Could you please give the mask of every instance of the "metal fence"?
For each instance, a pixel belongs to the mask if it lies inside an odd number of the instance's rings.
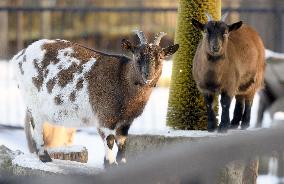
[[[132,29],[139,28],[145,31],[148,36],[151,36],[157,32],[162,31],[169,33],[162,43],[173,42],[177,16],[177,7],[170,8],[132,7],[92,7],[0,7],[0,21],[1,25],[0,32],[1,45],[0,50],[0,58],[9,58],[24,47],[32,42],[41,38],[60,38],[78,42],[102,50],[106,50],[110,52],[120,52],[120,40],[124,37],[130,37]],[[222,10],[232,12],[228,21],[236,21],[240,19],[253,26],[259,32],[263,39],[267,48],[276,51],[284,51],[283,42],[284,44],[283,29],[283,17],[284,7],[276,8],[225,8]]]
[[[150,36],[162,30],[168,33],[168,35],[164,40],[172,40],[176,22],[176,8],[154,8],[132,7],[120,8],[114,7],[110,8],[106,7],[81,7],[77,8],[65,7],[59,8],[55,7],[45,8],[35,7],[37,8],[19,7],[0,7],[0,11],[2,15],[2,22],[5,22],[4,18],[9,19],[9,23],[6,24],[6,28],[2,28],[2,34],[7,35],[6,44],[2,45],[3,49],[1,56],[7,56],[9,57],[14,54],[19,50],[35,40],[42,38],[57,38],[66,39],[89,45],[98,49],[110,52],[120,51],[120,40],[124,37],[132,34],[132,30],[136,28],[143,29],[149,37]],[[1,25],[5,27],[5,23]]]

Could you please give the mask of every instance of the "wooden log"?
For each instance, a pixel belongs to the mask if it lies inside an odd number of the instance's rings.
[[[58,126],[45,122],[44,125],[43,129],[44,129],[43,133],[44,141],[45,148],[47,148],[49,155],[50,153],[51,158],[63,160],[68,160],[80,162],[85,163],[88,161],[88,152],[86,148],[84,147],[72,146],[76,130],[75,128],[66,128],[62,126]]]
[[[88,159],[88,150],[85,148],[87,147],[75,146],[67,146],[67,147],[49,148],[47,150],[52,159],[56,159],[65,160],[75,161],[83,163],[87,163]]]

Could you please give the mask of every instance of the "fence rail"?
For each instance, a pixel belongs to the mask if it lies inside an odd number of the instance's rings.
[[[178,9],[174,7],[172,8],[161,8],[153,7],[155,8],[147,7],[0,7],[0,11],[14,11],[19,12],[17,11],[30,12],[37,12],[48,11],[55,12],[53,11],[66,12],[176,12],[177,10]]]
[[[82,43],[95,47],[101,50],[110,50],[116,52],[120,51],[119,44],[112,43],[119,43],[122,36],[129,36],[133,28],[141,28],[151,37],[155,32],[160,31],[168,32],[167,43],[173,41],[176,23],[177,7],[169,7],[165,8],[161,7],[98,7],[94,6],[88,7],[24,7],[4,6],[0,8],[0,21],[1,25],[0,34],[2,45],[0,49],[0,57],[8,58],[35,40],[42,38],[63,38]],[[272,50],[284,52],[283,21],[284,8],[273,7],[269,8],[249,8],[241,7],[239,8],[223,8],[223,12],[231,12],[235,15],[230,16],[231,21],[235,21],[241,19],[256,28],[262,37],[267,48]]]
[[[190,142],[168,145],[153,153],[142,153],[139,157],[134,160],[130,160],[126,165],[122,165],[93,176],[65,176],[35,177],[16,177],[2,174],[2,180],[0,177],[0,182],[9,183],[27,183],[31,184],[36,183],[97,183],[135,183],[139,184],[150,183],[186,183],[205,184],[218,183],[219,179],[220,170],[227,164],[234,161],[247,161],[252,160],[260,156],[270,156],[275,151],[282,154],[284,151],[284,146],[283,142],[284,136],[283,132],[284,128],[283,124],[270,129],[266,129],[251,131],[241,131],[230,135],[217,137],[205,140],[201,142]],[[280,157],[279,168],[283,168],[283,157]],[[280,177],[284,175],[283,170],[281,170]],[[251,183],[253,182],[241,181],[241,183]]]

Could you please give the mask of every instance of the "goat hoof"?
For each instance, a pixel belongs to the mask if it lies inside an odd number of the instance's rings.
[[[108,159],[107,161],[106,158],[104,158],[104,168],[107,169],[116,167],[118,164],[117,162],[109,163]]]
[[[241,130],[246,130],[249,126],[249,124],[241,124]]]
[[[115,162],[116,163],[109,164],[111,163],[104,163],[104,168],[107,169],[114,168],[119,165]]]
[[[52,162],[52,160],[50,156],[46,150],[44,150],[43,154],[40,154],[38,155],[40,160],[45,163],[46,162]]]
[[[229,127],[229,129],[237,129],[239,126],[239,124],[231,124]]]
[[[125,158],[122,158],[119,163],[122,164],[126,164],[127,162]]]
[[[218,129],[218,133],[227,133],[228,129],[228,127],[226,126],[219,126]]]
[[[213,128],[207,128],[208,132],[213,132],[217,129],[215,127]]]
[[[208,132],[214,132],[216,130],[217,126],[216,122],[210,122],[209,120],[207,128]]]

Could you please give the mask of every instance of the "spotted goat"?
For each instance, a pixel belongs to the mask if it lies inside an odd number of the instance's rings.
[[[125,162],[125,143],[129,129],[134,119],[142,113],[153,88],[156,84],[161,74],[164,58],[175,53],[179,46],[177,44],[164,48],[159,47],[160,40],[166,34],[162,32],[156,35],[153,43],[148,43],[143,32],[137,30],[136,33],[140,40],[140,44],[136,45],[125,39],[121,41],[122,48],[133,54],[132,58],[122,55],[111,55],[100,52],[69,41],[61,40],[40,40],[33,43],[13,57],[12,62],[17,75],[18,82],[27,106],[28,111],[26,124],[30,127],[28,131],[33,145],[41,161],[45,162],[52,161],[48,153],[43,146],[43,121],[53,122],[56,125],[61,125],[67,127],[75,127],[96,126],[101,137],[103,139],[106,153],[104,160],[105,166],[109,166],[121,162]],[[118,146],[118,151],[116,156],[114,150],[114,146]]]
[[[208,131],[214,131],[217,127],[217,122],[213,106],[214,94],[221,94],[221,103],[222,109],[221,122],[218,128],[218,132],[226,132],[228,128],[237,128],[242,120],[241,127],[243,129],[249,128],[251,107],[256,91],[262,87],[263,83],[265,65],[264,60],[264,46],[260,37],[256,31],[248,25],[242,24],[242,21],[229,25],[225,23],[226,14],[222,17],[220,21],[213,21],[212,17],[207,13],[208,21],[205,25],[192,18],[192,25],[203,33],[203,37],[199,43],[193,62],[193,76],[200,91],[204,96],[205,102],[207,107],[208,121]],[[234,111],[234,116],[230,124],[229,110],[231,101],[234,96],[236,99],[236,103]]]

